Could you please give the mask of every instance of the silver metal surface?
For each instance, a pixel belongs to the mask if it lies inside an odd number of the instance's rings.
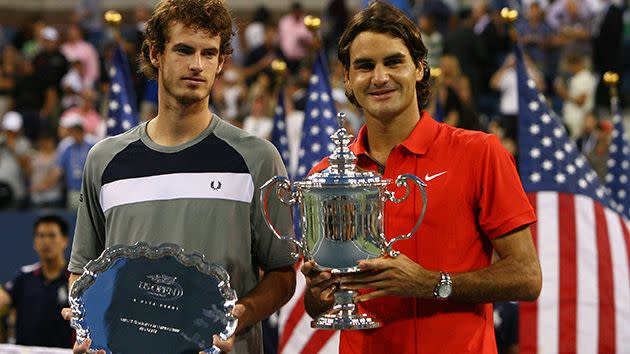
[[[329,167],[322,171],[311,175],[300,181],[291,183],[287,178],[277,176],[269,180],[261,189],[261,206],[265,221],[276,236],[283,240],[294,243],[304,255],[305,260],[314,261],[316,269],[337,274],[359,272],[357,265],[359,261],[384,256],[396,257],[400,253],[393,250],[394,243],[410,238],[418,229],[425,215],[427,201],[425,183],[414,175],[406,174],[397,177],[395,183],[399,187],[405,187],[405,195],[398,199],[387,187],[393,184],[390,179],[386,179],[373,172],[360,170],[356,164],[356,157],[349,147],[352,136],[343,127],[344,113],[338,113],[339,128],[331,137],[335,145],[335,149],[328,159]],[[380,327],[381,323],[369,314],[359,314],[347,291],[336,291],[335,296],[335,303],[332,309],[312,322],[313,328],[328,329],[364,329]],[[411,195],[411,184],[415,184],[422,194],[422,208],[420,216],[412,230],[405,234],[394,237],[388,241],[383,231],[383,211],[385,202],[402,203]],[[300,225],[303,239],[299,241],[289,235],[281,235],[270,221],[266,207],[270,191],[275,187],[280,201],[291,206],[298,205],[300,212]]]

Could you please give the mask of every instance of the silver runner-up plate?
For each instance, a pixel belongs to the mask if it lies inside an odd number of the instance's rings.
[[[231,288],[229,275],[221,266],[206,262],[203,255],[198,253],[186,254],[180,246],[166,243],[154,248],[141,242],[131,246],[118,245],[106,249],[98,259],[88,262],[80,278],[74,283],[70,292],[70,303],[73,314],[71,325],[76,331],[79,344],[88,338],[92,340],[91,351],[104,350],[109,353],[124,354],[150,353],[154,354],[191,353],[220,353],[219,349],[213,345],[213,334],[224,340],[232,336],[236,328],[237,320],[231,313],[237,301],[236,292]]]

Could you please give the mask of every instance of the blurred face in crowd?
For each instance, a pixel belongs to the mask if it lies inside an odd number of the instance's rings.
[[[54,260],[60,257],[64,257],[64,252],[68,245],[68,240],[67,236],[62,234],[59,225],[53,222],[43,222],[38,225],[35,231],[34,240],[34,248],[41,261],[49,261]]]
[[[81,30],[80,29],[77,25],[72,25],[68,28],[67,37],[67,41],[70,42],[74,42],[79,41],[83,39]]]
[[[379,33],[366,31],[357,35],[350,45],[349,56],[349,66],[345,74],[346,90],[353,93],[358,103],[362,107],[367,118],[372,118],[381,121],[389,121],[400,115],[407,114],[417,116],[419,110],[416,93],[416,83],[423,78],[423,65],[416,66],[405,44],[401,39],[386,33]]]
[[[534,2],[530,5],[529,12],[529,17],[531,21],[535,22],[539,22],[543,17],[543,13],[542,9],[538,3]]]
[[[221,41],[219,35],[213,35],[205,31],[191,29],[175,21],[169,27],[169,37],[163,53],[159,54],[151,50],[151,63],[159,69],[158,83],[166,96],[167,102],[169,97],[182,104],[189,104],[208,99],[217,74],[221,71],[224,63],[224,58],[219,52]]]

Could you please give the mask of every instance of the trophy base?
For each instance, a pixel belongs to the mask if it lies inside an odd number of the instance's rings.
[[[311,328],[331,330],[361,330],[379,328],[383,324],[372,315],[363,313],[358,313],[357,305],[353,303],[353,298],[356,294],[356,291],[339,291],[334,294],[335,298],[335,303],[332,309],[314,319],[311,323]]]

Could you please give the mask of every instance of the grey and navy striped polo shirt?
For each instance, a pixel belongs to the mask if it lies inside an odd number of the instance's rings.
[[[158,146],[147,136],[145,123],[123,134],[103,140],[90,150],[83,177],[81,203],[79,207],[69,271],[81,274],[86,263],[98,257],[105,248],[119,244],[134,244],[140,240],[156,246],[167,241],[180,245],[188,252],[201,252],[210,261],[220,264],[229,272],[234,289],[241,298],[254,288],[258,282],[259,269],[268,270],[292,264],[290,245],[276,238],[264,223],[259,205],[259,187],[275,175],[286,176],[286,170],[278,153],[271,143],[253,136],[223,121],[215,115],[206,129],[197,137],[188,143],[174,147]],[[275,198],[270,198],[268,208],[271,219],[284,234],[292,233],[290,209]],[[245,345],[251,349],[243,352],[257,352],[256,345],[250,338]]]

